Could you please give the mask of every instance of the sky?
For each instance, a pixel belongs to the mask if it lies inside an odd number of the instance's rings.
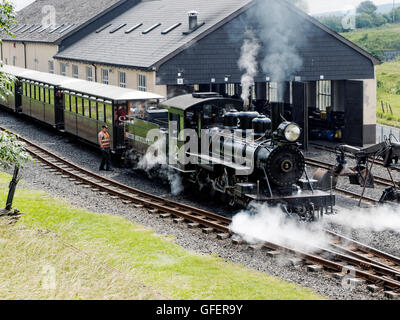
[[[309,13],[313,14],[334,11],[349,10],[357,7],[363,0],[333,0],[335,1],[329,0],[307,0],[309,7]],[[393,0],[372,0],[377,5],[393,3]],[[399,4],[400,0],[395,0],[396,3]]]
[[[356,7],[363,0],[307,0],[311,14],[326,12],[342,10],[349,10]],[[35,0],[12,0],[16,5],[17,11],[28,5]],[[392,3],[392,0],[372,0],[376,4],[383,4]],[[400,3],[400,0],[395,0],[397,4]],[[97,1],[95,0],[86,0],[89,1]]]

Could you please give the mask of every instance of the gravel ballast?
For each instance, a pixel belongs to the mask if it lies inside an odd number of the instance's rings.
[[[324,272],[307,272],[307,267],[303,265],[293,266],[286,263],[288,259],[268,257],[265,251],[251,249],[245,245],[233,246],[230,240],[215,240],[216,234],[204,235],[200,229],[188,229],[185,224],[176,224],[170,219],[161,219],[156,215],[149,214],[147,210],[134,208],[110,197],[94,193],[90,188],[85,188],[46,170],[38,163],[29,163],[23,173],[24,187],[42,190],[54,196],[65,199],[72,204],[98,213],[111,214],[122,216],[136,223],[152,228],[159,234],[174,235],[177,243],[185,248],[201,254],[216,254],[225,260],[240,264],[254,270],[267,273],[312,289],[321,295],[333,299],[383,299],[383,293],[370,293],[365,285],[351,289],[342,285],[342,280],[334,279],[330,273]],[[0,126],[7,128],[52,151],[73,161],[77,164],[97,173],[100,159],[100,155],[97,151],[75,142],[71,139],[41,126],[34,122],[18,118],[11,114],[0,111]],[[186,194],[177,196],[171,196],[168,187],[158,182],[151,181],[143,174],[135,173],[130,170],[117,168],[111,173],[101,173],[120,182],[142,190],[148,192],[209,210],[226,213],[226,207],[219,205],[196,201],[197,195]],[[392,231],[379,232],[344,230],[339,225],[331,224],[331,229],[345,232],[356,239],[393,254],[400,255],[400,235]],[[346,207],[355,203],[346,199],[340,205]]]

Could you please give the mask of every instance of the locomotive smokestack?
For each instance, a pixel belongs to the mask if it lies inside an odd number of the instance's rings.
[[[189,13],[188,11],[189,21],[189,30],[193,30],[197,28],[198,24],[198,12],[196,11],[190,11]]]

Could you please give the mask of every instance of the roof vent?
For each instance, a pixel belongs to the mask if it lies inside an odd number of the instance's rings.
[[[198,26],[198,12],[196,11],[190,11],[189,13],[188,11],[189,21],[189,30],[195,30]]]

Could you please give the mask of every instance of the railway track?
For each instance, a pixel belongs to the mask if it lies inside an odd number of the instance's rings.
[[[157,214],[162,218],[173,218],[175,223],[187,223],[190,228],[202,228],[204,233],[217,233],[217,238],[222,240],[231,238],[234,244],[246,244],[230,231],[231,219],[214,213],[143,192],[99,175],[72,163],[66,159],[55,154],[26,139],[19,137],[26,145],[26,150],[36,159],[40,161],[43,167],[72,182],[113,197],[122,200],[125,204],[148,209],[150,213]],[[261,241],[261,248],[265,250],[268,255],[275,256],[281,254],[287,254],[308,265],[312,264],[343,277],[350,275],[353,280],[365,281],[376,290],[386,290],[386,295],[394,297],[400,297],[400,259],[329,231],[324,231],[332,240],[327,248],[313,248],[312,254],[295,248],[275,243]],[[0,130],[8,131],[2,128]]]

